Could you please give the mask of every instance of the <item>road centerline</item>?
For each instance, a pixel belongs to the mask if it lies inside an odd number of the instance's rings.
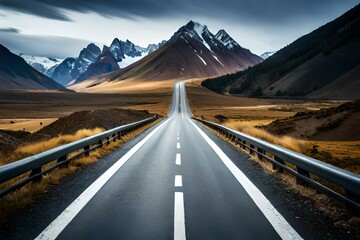
[[[185,226],[185,220],[184,201],[184,197],[183,192],[175,192],[174,209],[174,240],[184,240],[186,239]]]
[[[175,187],[182,187],[182,175],[175,175],[175,184],[174,182]]]
[[[176,165],[181,165],[181,155],[182,154],[178,153],[176,155],[176,162],[175,160]]]

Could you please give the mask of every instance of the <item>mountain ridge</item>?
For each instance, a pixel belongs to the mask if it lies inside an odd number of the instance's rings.
[[[7,48],[0,44],[0,89],[3,90],[55,90],[70,91],[63,86],[59,84],[51,79],[47,77],[32,67],[21,57],[13,53]]]
[[[206,26],[189,20],[189,22],[177,30],[163,46],[140,60],[127,67],[102,76],[98,79],[94,79],[86,86],[91,87],[96,86],[106,81],[107,82],[119,81],[127,79],[146,80],[158,80],[215,76],[236,71],[240,69],[245,69],[262,61],[260,57],[243,48],[238,44],[238,48],[233,48],[227,47],[212,34]]]
[[[358,5],[334,20],[307,34],[280,50],[260,64],[248,70],[204,81],[202,85],[215,92],[235,94],[245,96],[320,98],[355,99],[359,98],[360,86],[359,70],[360,68],[360,5]]]

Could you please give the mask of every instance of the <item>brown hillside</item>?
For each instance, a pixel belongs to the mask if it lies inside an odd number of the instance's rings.
[[[304,112],[300,112],[289,118],[281,120],[277,120],[268,125],[263,127],[266,130],[277,135],[287,135],[302,139],[336,141],[347,141],[360,140],[360,101],[348,102],[336,107],[314,111]]]

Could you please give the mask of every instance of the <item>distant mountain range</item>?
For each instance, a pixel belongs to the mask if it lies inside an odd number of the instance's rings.
[[[0,90],[18,89],[27,90],[59,90],[68,91],[65,87],[49,78],[44,75],[26,63],[24,59],[12,53],[6,48],[0,44]]]
[[[249,50],[241,47],[225,30],[221,30],[215,35],[211,33],[205,25],[191,21],[180,28],[165,44],[161,43],[158,45],[160,48],[133,64],[127,67],[99,77],[88,83],[87,87],[95,87],[105,81],[110,82],[118,81],[126,79],[149,80],[180,79],[216,76],[246,69],[261,62],[262,58],[254,54]]]
[[[81,50],[77,58],[56,59],[48,57],[35,56],[20,54],[21,57],[34,68],[45,75],[53,79],[62,85],[67,86],[83,80],[90,77],[94,77],[99,75],[113,71],[120,68],[124,68],[139,60],[148,54],[153,52],[166,43],[166,40],[158,44],[149,44],[147,48],[144,48],[134,45],[130,40],[122,41],[115,37],[109,48],[109,46],[104,45],[102,51],[98,46],[93,43],[91,43],[85,48]],[[97,58],[103,54],[109,61],[110,56],[105,52],[108,52],[112,54],[118,66],[117,68],[111,64],[109,66],[105,66],[103,57]]]
[[[268,52],[265,52],[259,56],[261,57],[261,58],[265,60],[266,59],[273,55],[275,52],[276,51],[272,51]]]
[[[302,37],[277,52],[259,64],[245,71],[204,81],[202,85],[213,91],[220,93],[227,93],[245,96],[288,97],[344,99],[360,99],[360,5],[358,5],[333,21]]]
[[[18,55],[23,58],[27,63],[40,72],[49,77],[51,77],[52,74],[54,70],[64,59],[59,59],[41,56],[34,56],[23,54]]]

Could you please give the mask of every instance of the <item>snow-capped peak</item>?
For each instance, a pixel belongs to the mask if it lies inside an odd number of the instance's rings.
[[[227,48],[231,50],[236,50],[234,49],[240,48],[240,46],[227,32],[223,29],[222,29],[218,31],[218,32],[215,36],[218,40],[224,44]]]
[[[40,56],[35,56],[23,54],[21,53],[19,56],[23,58],[29,65],[31,65],[35,63],[40,64],[46,69],[48,69],[56,65],[60,64],[63,60],[64,59],[57,59],[48,57]]]
[[[273,55],[276,51],[271,51],[267,52],[264,52],[264,53],[259,56],[264,59],[264,60],[268,58]]]
[[[196,22],[193,22],[193,28],[196,32],[198,35],[198,36],[202,38],[202,33],[205,31],[203,30],[207,27],[204,25],[202,25]]]
[[[176,31],[170,40],[170,41],[178,37],[182,37],[184,40],[183,36],[186,35],[190,36],[191,38],[195,39],[204,44],[205,47],[212,51],[211,48],[208,43],[209,39],[211,42],[214,37],[213,34],[209,31],[206,25],[203,25],[197,22],[191,21],[189,21],[186,25],[182,26],[177,32]],[[204,36],[208,37],[205,40]]]

